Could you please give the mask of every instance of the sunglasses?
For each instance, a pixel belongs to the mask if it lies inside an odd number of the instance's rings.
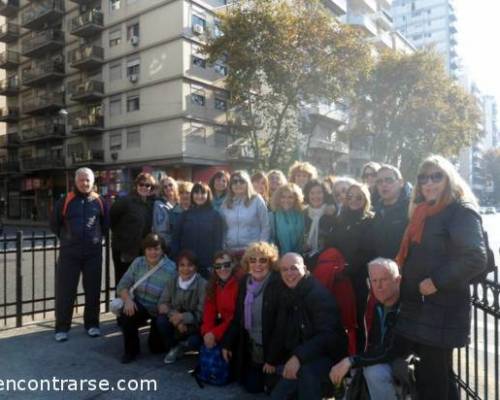
[[[386,177],[384,178],[380,178],[376,180],[376,184],[378,185],[382,185],[383,183],[390,184],[388,185],[395,183],[396,181],[397,180],[393,177]]]
[[[264,264],[268,263],[269,259],[266,257],[257,258],[253,257],[250,257],[249,259],[249,263],[255,263]]]
[[[151,184],[147,183],[140,183],[139,182],[138,187],[144,187],[148,189],[149,189],[153,186]]]
[[[361,195],[359,195],[355,196],[350,194],[346,196],[348,200],[353,200],[360,201],[364,200],[364,197]]]
[[[246,184],[246,181],[242,179],[238,178],[236,178],[232,180],[231,183],[233,185],[238,184],[242,184],[240,185]]]
[[[226,269],[230,269],[232,268],[232,264],[229,260],[228,262],[218,263],[214,263],[213,267],[215,270]]]
[[[438,183],[442,181],[444,177],[443,173],[441,172],[435,172],[431,174],[419,174],[417,177],[418,184],[423,185],[424,185],[429,182],[429,179],[433,183]]]

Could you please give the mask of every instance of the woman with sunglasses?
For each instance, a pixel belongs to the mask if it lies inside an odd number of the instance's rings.
[[[219,211],[226,197],[228,191],[228,187],[230,176],[228,172],[223,170],[219,170],[212,177],[209,182],[209,186],[212,192],[213,197],[212,202],[213,208]]]
[[[112,235],[112,253],[115,272],[115,284],[117,284],[135,258],[141,255],[141,241],[151,232],[152,228],[153,204],[156,181],[151,174],[143,172],[138,175],[135,180],[133,189],[131,193],[125,197],[119,198],[112,204],[110,211],[110,220]]]
[[[410,206],[410,221],[404,236],[396,259],[402,272],[400,295],[400,312],[396,328],[395,348],[402,357],[412,352],[421,359],[416,366],[416,382],[418,397],[424,399],[459,399],[452,366],[452,354],[454,348],[466,346],[469,342],[471,318],[471,303],[469,283],[486,268],[486,248],[477,201],[471,190],[450,162],[440,156],[434,155],[424,160],[420,167]]]
[[[269,375],[264,373],[264,366],[269,360],[270,350],[269,346],[271,342],[277,314],[278,300],[280,293],[283,288],[277,268],[278,251],[275,246],[265,242],[258,242],[250,245],[243,254],[242,266],[248,273],[240,282],[234,317],[222,340],[223,356],[228,362],[234,357],[236,377],[241,385],[250,393],[258,393],[270,389],[268,380]]]
[[[255,192],[251,183],[249,175],[244,171],[237,171],[232,173],[230,178],[228,195],[220,210],[223,216],[225,223],[225,239],[224,248],[235,254],[242,254],[244,250],[250,243],[260,241],[269,241],[270,237],[270,229],[268,211],[265,202],[261,196]]]
[[[204,278],[208,278],[209,272],[212,262],[213,254],[222,248],[223,234],[223,223],[222,216],[211,205],[212,196],[209,186],[198,181],[193,187],[190,194],[191,198],[191,205],[189,209],[181,214],[178,222],[175,228],[172,244],[172,252],[174,259],[181,250],[190,250],[196,254],[198,261],[198,271]]]
[[[377,189],[376,181],[377,177],[377,173],[381,166],[380,164],[376,162],[371,161],[365,164],[364,164],[361,170],[361,181],[368,186],[370,192],[371,198],[371,204],[374,205],[378,203],[379,197]]]
[[[175,179],[169,176],[168,176],[160,180],[159,195],[154,203],[153,220],[153,231],[162,237],[166,244],[167,248],[170,248],[175,224],[183,210],[179,207],[179,198],[178,185]]]

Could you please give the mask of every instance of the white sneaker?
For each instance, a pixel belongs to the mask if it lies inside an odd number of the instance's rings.
[[[66,332],[56,332],[54,337],[57,342],[63,342],[68,340],[68,333]]]
[[[184,354],[184,350],[183,346],[179,345],[171,349],[167,354],[164,359],[164,363],[166,364],[170,364],[174,363],[177,359],[181,358]]]
[[[90,327],[87,332],[90,337],[97,337],[101,336],[101,332],[99,328],[97,327]]]

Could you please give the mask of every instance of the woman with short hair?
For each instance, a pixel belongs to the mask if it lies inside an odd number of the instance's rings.
[[[169,248],[171,244],[174,227],[179,215],[182,211],[179,205],[179,195],[177,182],[173,177],[167,176],[160,180],[159,195],[154,203],[153,220],[153,231],[159,234],[164,240]]]
[[[311,180],[318,178],[318,173],[316,168],[312,164],[305,162],[295,161],[292,165],[289,170],[289,177],[288,181],[297,184],[303,191],[307,183]]]
[[[188,181],[180,181],[178,184],[179,198],[179,202],[180,208],[184,211],[188,210],[191,204],[191,192],[193,187],[193,183]]]
[[[288,181],[285,175],[281,170],[275,169],[268,172],[267,176],[269,184],[269,195],[271,199],[274,193],[279,187],[288,183]]]

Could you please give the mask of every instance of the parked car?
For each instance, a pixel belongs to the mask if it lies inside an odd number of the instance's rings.
[[[496,214],[496,210],[495,207],[486,207],[486,212],[484,213],[489,214]]]

